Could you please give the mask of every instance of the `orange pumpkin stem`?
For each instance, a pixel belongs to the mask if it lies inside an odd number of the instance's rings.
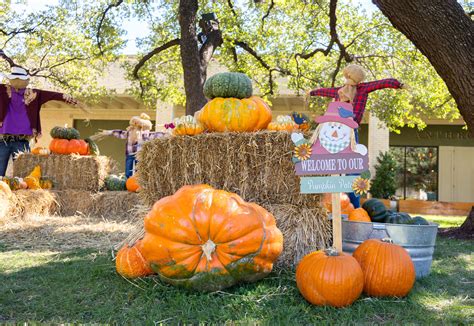
[[[325,249],[324,251],[327,256],[339,256],[339,253],[336,248],[332,247]]]
[[[210,239],[205,243],[205,244],[200,247],[202,247],[203,253],[206,257],[207,260],[210,261],[212,260],[212,254],[214,253],[216,246],[214,242]]]

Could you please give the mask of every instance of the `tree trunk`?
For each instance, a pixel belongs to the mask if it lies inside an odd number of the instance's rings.
[[[179,22],[181,31],[180,50],[184,79],[184,84],[186,100],[186,115],[192,115],[197,111],[202,108],[207,101],[203,92],[203,85],[205,81],[205,76],[202,72],[196,29],[196,18],[198,7],[198,0],[180,0],[179,5]]]
[[[456,102],[460,112],[473,136],[474,136],[474,58],[473,54],[474,44],[474,24],[470,18],[464,11],[460,4],[455,0],[372,0],[391,22],[393,26],[405,35],[428,59],[445,83]]]
[[[473,206],[470,213],[466,219],[463,223],[459,228],[460,232],[464,233],[465,234],[469,234],[474,235],[474,206]]]

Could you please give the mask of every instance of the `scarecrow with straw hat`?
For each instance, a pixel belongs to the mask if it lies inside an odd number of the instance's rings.
[[[378,90],[387,88],[400,89],[408,88],[396,79],[392,78],[379,80],[368,82],[362,82],[366,79],[366,74],[364,70],[361,66],[354,64],[350,64],[343,69],[343,74],[346,80],[343,87],[321,88],[308,91],[307,96],[314,96],[330,97],[339,102],[346,102],[350,107],[343,108],[337,112],[334,112],[330,104],[328,112],[317,120],[320,124],[314,133],[311,140],[316,141],[323,128],[327,128],[323,122],[327,122],[335,119],[341,122],[340,120],[350,118],[355,127],[352,128],[354,135],[350,142],[355,149],[358,139],[358,135],[357,128],[360,124],[366,107],[369,93]],[[354,193],[350,193],[349,196],[355,208],[360,207],[360,200]],[[332,148],[330,139],[326,140],[327,147],[324,149]],[[340,117],[335,117],[336,113]],[[324,146],[321,142],[320,146]]]
[[[127,139],[126,147],[125,174],[127,178],[131,177],[135,171],[136,159],[136,155],[141,149],[144,143],[150,140],[164,136],[167,134],[160,132],[152,132],[152,123],[149,116],[143,112],[140,116],[133,116],[129,122],[129,127],[125,130],[103,130],[97,134],[91,137],[94,140],[100,140],[107,136],[113,136],[120,139]]]
[[[41,135],[41,129],[40,114],[41,106],[47,102],[53,100],[61,101],[79,107],[85,111],[88,112],[80,102],[68,95],[58,92],[27,88],[30,80],[30,76],[24,68],[17,66],[12,66],[10,74],[5,75],[8,84],[0,84],[0,177],[5,175],[10,157],[15,159],[17,153],[30,151],[29,141],[34,138],[35,139]],[[0,49],[0,58],[7,58],[4,53]]]

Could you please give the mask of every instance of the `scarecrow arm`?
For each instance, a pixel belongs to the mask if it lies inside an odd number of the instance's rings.
[[[320,96],[325,97],[336,98],[338,95],[338,90],[341,88],[339,87],[335,88],[321,88],[310,91],[310,96]]]
[[[148,136],[149,140],[156,139],[164,136],[168,134],[161,132],[150,132]]]
[[[392,88],[396,89],[401,88],[402,84],[397,80],[392,78],[388,79],[384,79],[370,82],[363,83],[360,83],[359,86],[363,87],[363,88],[367,94],[368,93],[378,90],[388,88]]]
[[[39,92],[40,105],[42,105],[49,101],[54,100],[61,101],[75,106],[79,104],[79,101],[70,96],[69,95],[57,92],[48,91],[42,90],[37,90],[38,94]]]
[[[109,130],[107,131],[110,136],[113,136],[120,139],[127,139],[128,137],[128,131],[124,130]]]

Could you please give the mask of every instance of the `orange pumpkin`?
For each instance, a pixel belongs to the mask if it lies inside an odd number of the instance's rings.
[[[291,132],[297,129],[298,129],[298,125],[294,122],[291,116],[286,116],[278,115],[276,121],[270,123],[267,128],[268,130],[279,131],[286,131]]]
[[[349,221],[366,222],[371,222],[371,221],[370,217],[365,209],[361,208],[359,208],[352,210],[349,214],[348,219]]]
[[[196,121],[196,120],[193,116],[187,115],[189,116],[185,116],[178,118],[177,118],[172,122],[175,124],[175,128],[173,130],[173,134],[176,135],[187,135],[192,136],[203,133],[204,132],[204,128],[202,124]]]
[[[182,186],[174,195],[163,198],[156,202],[145,218],[145,235],[142,241],[142,254],[163,281],[174,285],[206,291],[214,291],[231,286],[242,281],[255,281],[264,277],[271,272],[274,262],[282,251],[283,237],[276,225],[274,217],[263,208],[253,203],[247,203],[238,195],[221,190],[217,190],[207,185]]]
[[[272,117],[270,108],[263,100],[255,96],[251,96],[253,97],[240,99],[234,98],[215,98],[209,102],[200,110],[195,115],[197,119],[207,130],[220,132],[231,131],[241,132],[250,131],[255,131],[265,129],[270,122]]]
[[[354,211],[354,207],[350,201],[349,196],[345,193],[341,193],[340,195],[341,207],[341,213],[344,214],[349,214],[353,209]],[[325,193],[322,198],[322,202],[326,209],[330,212],[332,212],[332,194],[330,193]]]
[[[88,153],[88,145],[84,140],[80,139],[70,139],[68,143],[67,150],[67,154],[72,154],[87,155]]]
[[[133,192],[137,192],[139,189],[140,188],[136,177],[137,176],[133,175],[127,179],[126,183],[126,187],[128,191]]]
[[[125,277],[130,278],[143,277],[148,275],[153,274],[153,272],[144,258],[141,252],[141,240],[139,240],[131,247],[124,245],[118,252],[116,258],[116,269],[119,274]]]
[[[307,255],[300,261],[296,270],[296,280],[297,286],[300,292],[306,300],[315,305],[339,307],[348,306],[358,299],[362,292],[364,279],[362,270],[358,263],[351,255],[344,253],[339,253],[333,249],[330,249],[313,252]]]
[[[388,296],[403,297],[407,295],[414,285],[416,276],[414,265],[408,253],[403,247],[393,244],[390,239],[370,239],[363,242],[353,253],[354,258],[359,262],[364,274],[364,292],[369,295],[379,297]]]
[[[69,141],[66,139],[57,139],[55,138],[51,140],[49,148],[52,153],[61,154],[68,154],[68,147]]]

